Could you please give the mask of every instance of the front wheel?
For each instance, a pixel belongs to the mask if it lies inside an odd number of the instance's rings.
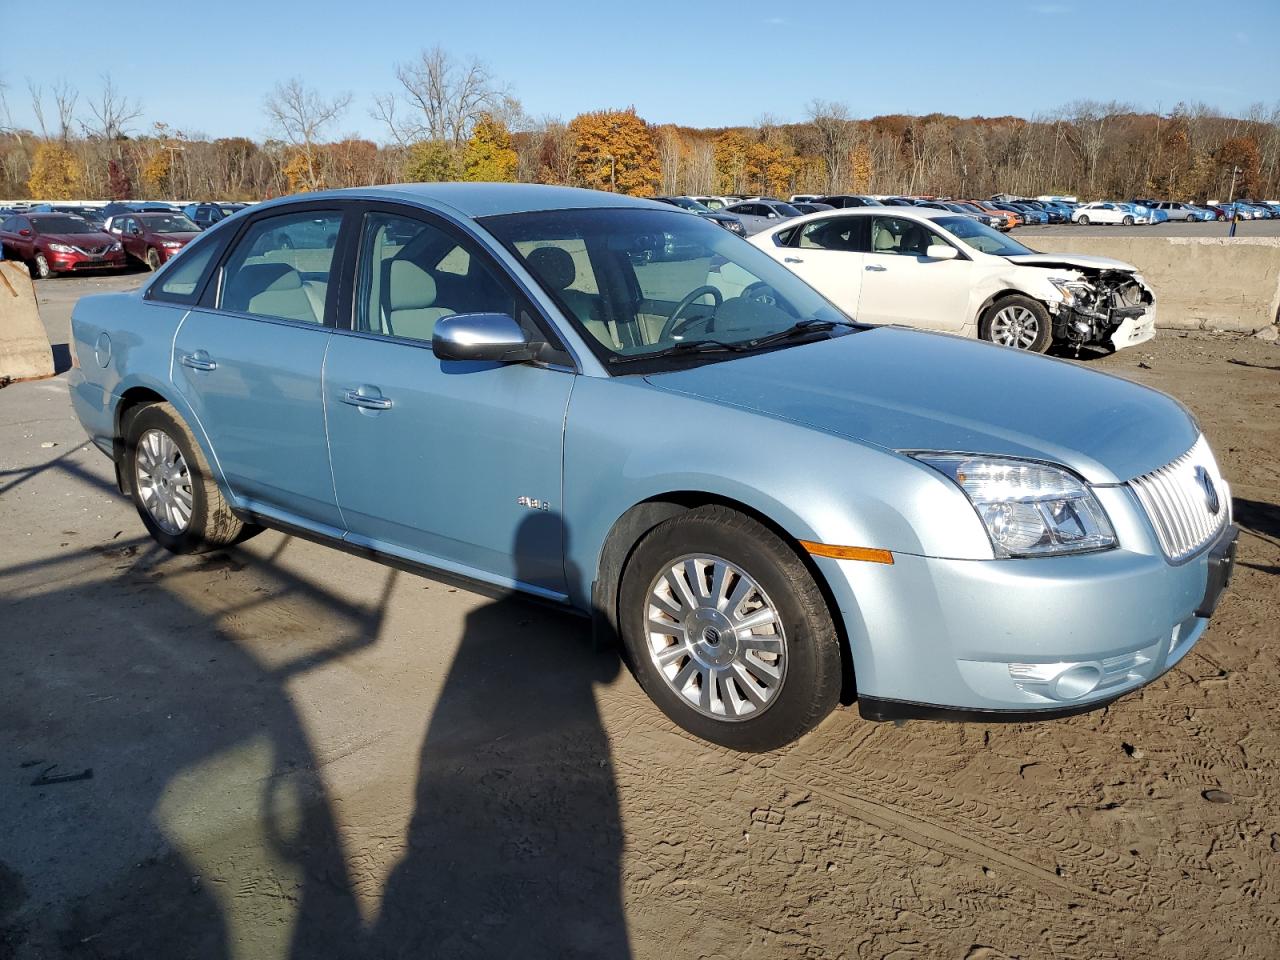
[[[1029,297],[1011,294],[994,302],[982,316],[979,326],[979,336],[983,339],[999,345],[1041,354],[1047,350],[1052,340],[1052,327],[1048,311],[1042,303]]]
[[[655,527],[639,542],[622,575],[619,617],[628,662],[642,688],[670,719],[700,738],[737,750],[766,751],[788,744],[816,726],[837,705],[842,679],[840,642],[824,597],[801,558],[768,527],[725,506],[705,506],[685,512]]]
[[[38,279],[48,279],[53,276],[53,272],[44,254],[38,252],[33,259],[33,274]]]
[[[175,553],[200,553],[231,545],[257,532],[257,528],[245,525],[232,511],[223,496],[191,431],[170,404],[158,403],[144,408],[129,422],[124,454],[135,505],[149,533],[162,546]]]
[[[1081,225],[1088,225],[1090,221],[1088,215],[1078,217],[1078,223]]]
[[[1133,226],[1135,221],[1133,216],[1128,215],[1123,218],[1122,223],[1126,226]]]
[[[153,272],[158,270],[162,264],[157,250],[153,248],[148,248],[146,255],[146,263],[149,269]]]

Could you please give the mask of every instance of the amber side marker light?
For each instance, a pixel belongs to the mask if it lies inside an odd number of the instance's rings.
[[[894,563],[893,555],[890,551],[876,548],[831,545],[801,540],[800,544],[810,555],[849,560],[855,560],[879,563],[890,565]]]

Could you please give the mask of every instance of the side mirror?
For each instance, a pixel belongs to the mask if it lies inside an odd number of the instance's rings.
[[[926,258],[932,260],[951,260],[959,257],[959,251],[955,248],[949,245],[943,244],[932,244],[927,247],[925,254]]]
[[[143,233],[140,227],[135,226],[129,229],[130,235],[135,236],[139,236]]]
[[[542,344],[532,342],[517,322],[510,315],[494,313],[455,314],[442,319],[435,324],[432,340],[432,350],[436,357],[442,360],[503,362],[516,363],[534,359]]]

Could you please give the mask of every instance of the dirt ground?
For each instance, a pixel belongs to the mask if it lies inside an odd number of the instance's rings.
[[[1265,958],[1280,954],[1280,347],[1249,339],[1165,333],[1152,343],[1090,364],[1173,393],[1197,413],[1231,483],[1242,534],[1237,579],[1201,643],[1165,678],[1097,713],[1036,725],[872,724],[843,709],[796,746],[765,756],[744,756],[694,740],[666,722],[608,650],[594,650],[583,622],[518,600],[490,600],[274,532],[206,559],[171,558],[152,547],[130,505],[111,488],[109,461],[85,444],[61,378],[0,391],[0,958],[604,957],[776,960],[780,958]],[[42,286],[50,330],[58,339],[77,280]]]

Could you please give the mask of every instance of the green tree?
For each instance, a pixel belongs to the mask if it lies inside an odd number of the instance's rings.
[[[485,113],[480,117],[464,149],[463,166],[466,180],[489,182],[513,182],[516,178],[518,156],[512,145],[511,135],[504,124]]]
[[[649,195],[655,191],[661,179],[659,163],[648,125],[636,113],[634,107],[622,111],[597,111],[579,115],[570,122],[569,131],[575,141],[575,168],[578,180],[586,187],[628,194]]]
[[[413,144],[409,149],[403,172],[405,179],[412,182],[436,182],[461,179],[461,166],[454,151],[443,141],[424,140]]]

